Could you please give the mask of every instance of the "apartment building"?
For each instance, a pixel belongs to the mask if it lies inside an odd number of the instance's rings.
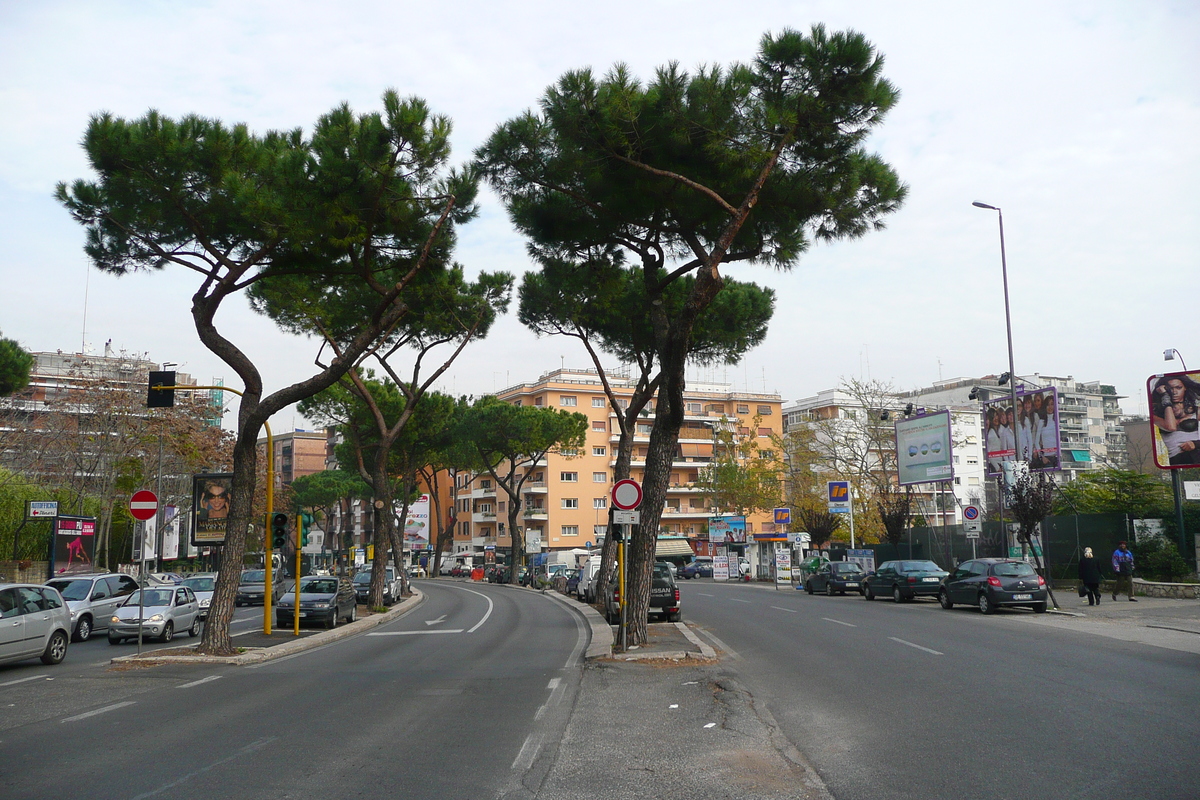
[[[530,474],[523,487],[521,518],[526,537],[540,539],[544,549],[557,550],[599,545],[606,533],[614,465],[621,432],[597,372],[590,370],[558,369],[541,375],[535,382],[516,384],[496,394],[506,402],[578,412],[589,418],[585,446],[572,453],[550,453],[545,459],[525,468]],[[781,399],[777,394],[736,392],[730,384],[692,382],[685,393],[686,413],[670,475],[670,484],[662,516],[660,533],[694,540],[693,547],[701,550],[707,539],[707,521],[711,512],[698,483],[699,471],[714,460],[718,431],[724,428],[744,437],[755,437],[764,449],[770,449],[770,436],[782,433]],[[456,552],[479,551],[489,547],[507,548],[511,540],[506,527],[509,499],[488,475],[459,476],[458,523],[455,535]],[[642,480],[654,414],[652,402],[636,424],[631,478]],[[609,375],[609,383],[622,406],[633,392],[634,382],[625,375]],[[769,514],[748,517],[748,533],[773,530]]]
[[[328,434],[324,431],[311,431],[297,429],[272,435],[274,469],[276,478],[276,487],[288,485],[298,478],[326,470]],[[267,440],[265,436],[258,440],[258,445],[262,448],[266,448]]]

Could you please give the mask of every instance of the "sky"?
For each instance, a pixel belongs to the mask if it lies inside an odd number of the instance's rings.
[[[52,197],[57,182],[92,177],[79,142],[91,115],[103,111],[134,119],[152,108],[174,117],[194,113],[258,130],[304,128],[342,101],[358,112],[379,110],[385,89],[420,97],[454,122],[452,162],[463,163],[500,123],[534,106],[546,88],[567,70],[625,64],[640,77],[673,60],[685,68],[752,60],[763,33],[821,25],[862,32],[885,57],[884,75],[901,91],[900,101],[868,142],[910,187],[908,199],[883,230],[852,241],[815,245],[788,273],[751,265],[730,265],[725,274],[774,287],[778,306],[767,339],[738,364],[690,371],[692,380],[732,383],[734,390],[778,392],[785,402],[815,394],[851,377],[879,380],[904,390],[1008,369],[998,216],[970,205],[977,200],[1003,209],[1015,370],[1114,384],[1128,413],[1145,413],[1145,378],[1181,367],[1162,358],[1169,347],[1200,370],[1200,214],[1193,195],[1200,178],[1200,5],[1192,0],[1067,2],[739,2],[618,0],[602,3],[524,2],[253,2],[0,2],[0,332],[31,350],[103,351],[105,345],[236,387],[236,375],[199,343],[189,312],[194,276],[181,269],[113,277],[91,268],[83,252],[84,231]],[[533,336],[509,314],[454,362],[438,388],[456,394],[487,394],[561,367],[583,369],[591,364],[577,341]],[[268,392],[312,375],[318,342],[282,333],[240,300],[224,304],[217,327],[258,363]],[[483,192],[479,217],[461,229],[456,259],[468,270],[527,272],[530,259],[495,195]],[[309,425],[287,410],[273,421],[276,431]]]

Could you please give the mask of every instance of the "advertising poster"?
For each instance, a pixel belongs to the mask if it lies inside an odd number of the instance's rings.
[[[423,493],[416,502],[410,504],[403,527],[404,535],[404,549],[410,551],[430,549],[430,496]]]
[[[718,580],[725,581],[729,580],[730,575],[729,562],[729,556],[722,554],[713,557],[713,576],[714,580]]]
[[[93,561],[95,552],[96,528],[96,518],[61,516],[55,519],[54,551],[52,568],[54,576],[93,572]]]
[[[944,411],[898,420],[895,425],[895,434],[897,453],[898,479],[899,485],[907,485],[952,480],[951,420],[949,411]]]
[[[1148,403],[1152,424],[1152,445],[1155,464],[1161,469],[1176,469],[1200,467],[1200,386],[1200,372],[1177,372],[1148,378]]]
[[[232,473],[197,474],[193,476],[193,509],[195,522],[192,534],[192,544],[196,546],[224,545],[226,530],[226,521],[230,512]]]
[[[789,549],[783,548],[775,550],[776,583],[790,583],[791,579],[791,553]]]
[[[746,544],[746,521],[744,516],[726,516],[724,517],[710,517],[708,524],[709,542],[717,544]]]
[[[1007,461],[1027,462],[1031,471],[1048,471],[1060,469],[1060,446],[1057,389],[1050,388],[1033,391],[1021,391],[1017,393],[1017,413],[1013,413],[1011,400],[1007,397],[993,399],[984,404],[985,450],[986,470],[988,475],[995,476],[1003,473],[1003,463]]]

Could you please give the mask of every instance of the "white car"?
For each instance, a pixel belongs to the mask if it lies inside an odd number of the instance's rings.
[[[51,587],[28,584],[0,584],[0,664],[39,657],[44,664],[53,665],[60,663],[65,658],[72,629],[72,621],[68,607],[59,592]]]
[[[207,619],[212,597],[215,589],[215,583],[218,577],[217,573],[201,573],[187,576],[181,583],[192,590],[196,597],[199,605],[201,620]]]
[[[415,565],[410,565],[407,570],[408,576],[410,579],[423,578],[427,577],[425,568],[417,564]]]
[[[110,644],[115,645],[129,638],[137,638],[140,627],[143,638],[157,638],[163,642],[171,642],[176,631],[185,631],[192,637],[199,636],[202,626],[198,602],[193,591],[185,586],[162,586],[142,589],[129,596],[125,603],[115,610],[109,622],[108,639]],[[139,607],[143,613],[139,619]]]

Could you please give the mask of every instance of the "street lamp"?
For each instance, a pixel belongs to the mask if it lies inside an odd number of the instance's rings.
[[[1016,415],[1017,411],[1016,388],[1016,377],[1013,352],[1011,318],[1007,274],[1002,212],[1000,208],[977,201],[973,201],[972,205],[979,208],[996,211],[998,215],[1005,311],[1009,368],[1008,372],[1013,418],[1013,425],[1014,447],[1019,453],[1016,443]]]
[[[1180,361],[1184,371],[1188,369],[1181,353],[1177,350],[1173,348],[1168,348],[1163,352],[1164,361],[1168,361],[1175,360],[1176,356]]]

